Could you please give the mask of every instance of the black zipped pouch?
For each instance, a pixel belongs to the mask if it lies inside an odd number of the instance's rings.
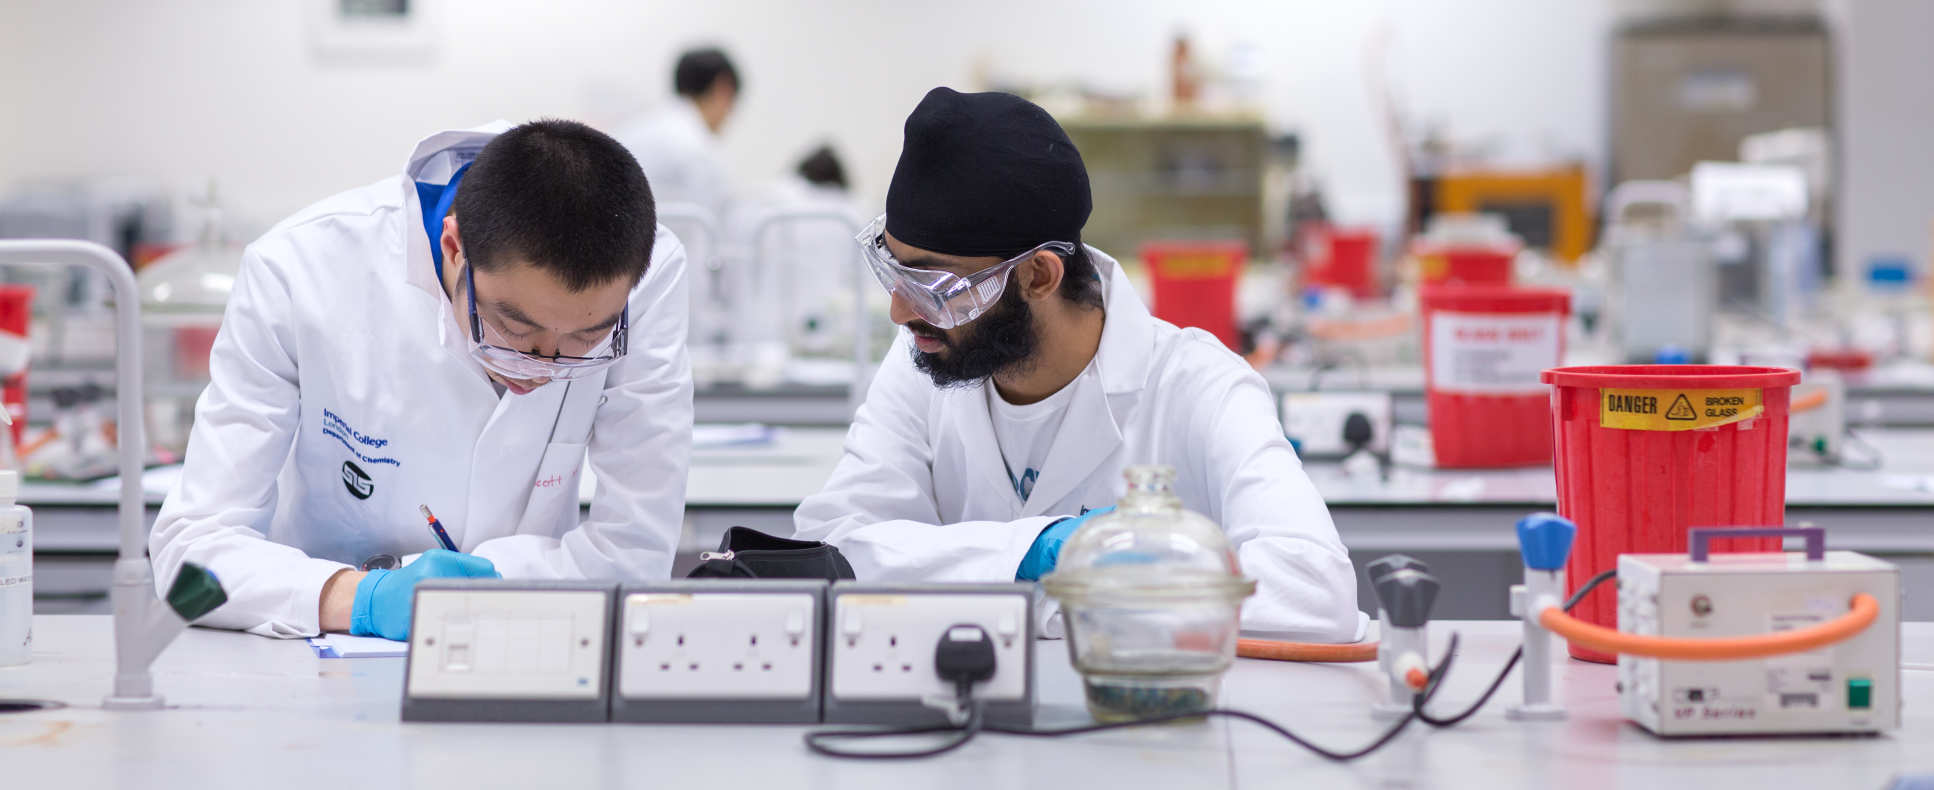
[[[688,574],[687,578],[822,579],[831,581],[856,579],[853,569],[837,548],[823,542],[797,540],[775,537],[747,527],[736,526],[728,529],[717,552],[705,552],[700,555],[701,563]]]

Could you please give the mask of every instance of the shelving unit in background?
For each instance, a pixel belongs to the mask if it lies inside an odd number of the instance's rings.
[[[1118,257],[1134,256],[1142,243],[1157,240],[1242,240],[1258,251],[1263,249],[1263,189],[1268,140],[1263,122],[1259,117],[1188,116],[1161,118],[1080,117],[1059,119],[1082,156],[1090,176],[1094,207],[1082,240]]]

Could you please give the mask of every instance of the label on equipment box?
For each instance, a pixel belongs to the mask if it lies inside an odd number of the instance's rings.
[[[1834,702],[1835,675],[1829,650],[1824,649],[1767,658],[1763,662],[1767,678],[1767,693],[1770,702],[1782,709],[1803,708],[1818,710]],[[1828,620],[1827,615],[1819,612],[1786,612],[1770,614],[1768,618],[1768,632],[1777,633],[1813,626]]]
[[[1539,395],[1549,390],[1540,380],[1541,372],[1560,364],[1561,321],[1558,314],[1499,314],[1440,311],[1431,313],[1430,385],[1433,390],[1469,394],[1500,395]]]
[[[1605,428],[1647,431],[1682,431],[1716,427],[1750,420],[1763,414],[1762,389],[1619,389],[1601,388],[1601,426]]]

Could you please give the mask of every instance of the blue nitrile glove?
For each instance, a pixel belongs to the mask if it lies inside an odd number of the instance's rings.
[[[440,549],[423,552],[418,559],[398,570],[371,570],[358,585],[352,607],[351,634],[359,636],[377,636],[398,641],[406,640],[410,634],[414,587],[422,580],[434,578],[468,577],[479,578],[501,578],[500,574],[489,560],[477,556]]]
[[[1036,581],[1054,569],[1062,546],[1071,535],[1090,518],[1115,511],[1114,506],[1089,510],[1078,516],[1063,518],[1051,524],[1039,534],[1020,564],[1016,574],[1017,581]]]

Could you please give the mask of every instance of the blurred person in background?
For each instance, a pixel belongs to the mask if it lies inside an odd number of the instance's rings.
[[[618,127],[612,135],[630,150],[644,171],[660,205],[685,203],[706,209],[716,221],[723,219],[730,197],[729,176],[719,138],[743,88],[743,80],[729,55],[714,46],[685,51],[677,60],[673,75],[674,99]]]

